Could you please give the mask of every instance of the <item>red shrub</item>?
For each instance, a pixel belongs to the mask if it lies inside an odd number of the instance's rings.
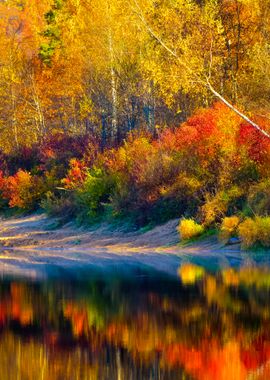
[[[218,103],[208,109],[202,109],[197,111],[194,116],[190,117],[187,121],[173,131],[171,130],[165,130],[158,143],[159,147],[170,152],[177,151],[186,151],[192,149],[196,154],[201,155],[214,153],[217,146],[222,138],[222,133],[219,123],[220,116],[226,111],[228,115],[228,110]]]
[[[270,157],[270,139],[265,136],[259,131],[249,124],[243,123],[240,126],[239,136],[238,139],[238,143],[246,148],[250,158],[258,163],[262,163],[268,161]],[[262,128],[267,130],[263,124]]]
[[[70,162],[70,168],[67,175],[62,181],[62,182],[67,189],[74,189],[80,187],[84,182],[86,178],[87,173],[87,169],[83,162],[79,160],[73,158]]]

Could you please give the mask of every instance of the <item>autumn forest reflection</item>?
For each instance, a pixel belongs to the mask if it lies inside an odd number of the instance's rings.
[[[87,281],[54,280],[37,282],[21,280],[2,280],[0,287],[0,364],[1,380],[25,379],[42,380],[68,379],[111,380],[171,379],[222,380],[270,379],[270,270],[253,267],[245,267],[238,270],[227,269],[214,273],[193,264],[184,264],[178,271],[178,278],[152,273],[137,273],[128,277],[117,275],[89,275]]]

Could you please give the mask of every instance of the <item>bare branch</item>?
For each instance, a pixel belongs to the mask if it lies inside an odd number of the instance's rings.
[[[227,100],[217,91],[213,87],[210,82],[213,56],[212,55],[212,47],[213,41],[211,41],[210,58],[209,75],[206,79],[206,81],[201,80],[196,74],[192,74],[199,79],[195,81],[202,84],[208,88],[212,94],[216,97],[222,102],[229,108],[244,120],[254,128],[264,135],[266,137],[270,139],[270,134],[261,128],[261,127],[240,111]],[[178,60],[179,63],[183,66],[191,73],[191,68],[178,56],[176,52],[169,47],[162,39],[151,27],[147,21],[140,6],[139,5],[137,0],[133,0],[138,12],[136,13],[144,25],[151,36],[171,55]]]
[[[142,10],[139,5],[137,1],[138,0],[134,0],[134,2],[138,11],[138,14],[136,11],[136,13],[140,19],[147,29],[149,33],[153,38],[159,42],[159,44],[173,56],[176,58],[178,58],[177,54],[165,44],[161,38],[155,33],[148,23],[144,15],[143,14]]]
[[[218,98],[228,107],[237,114],[249,124],[261,133],[266,137],[270,139],[270,134],[268,133],[244,114],[236,108],[229,102],[220,94],[213,88],[209,81],[208,80],[207,86],[212,93]]]

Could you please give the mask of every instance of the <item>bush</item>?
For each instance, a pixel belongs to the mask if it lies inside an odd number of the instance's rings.
[[[258,164],[262,165],[264,164],[268,165],[269,161],[270,147],[270,143],[269,139],[249,124],[248,124],[244,123],[241,123],[239,132],[238,143],[240,148],[242,144],[245,147],[251,160],[252,160]],[[267,131],[269,128],[269,123],[266,123],[265,119],[260,118],[259,123],[262,128]]]
[[[270,179],[265,179],[265,180],[251,186],[249,190],[248,195],[247,202],[248,200],[248,205],[253,212],[257,215],[263,216],[267,214],[270,214]]]
[[[90,162],[97,155],[98,149],[98,142],[96,142],[88,135],[69,136],[65,134],[61,133],[57,133],[46,137],[39,149],[39,156],[40,168],[45,171],[50,171],[54,169],[59,179],[65,177],[69,166],[70,160],[75,158],[78,159],[82,159],[87,154],[87,161]]]
[[[73,190],[83,185],[84,182],[87,176],[87,169],[82,161],[81,161],[77,159],[71,159],[69,165],[69,170],[66,177],[61,181],[63,185],[64,185],[66,189]]]
[[[260,244],[264,247],[270,247],[270,217],[257,217],[256,216],[255,221],[258,225],[258,230],[259,234],[258,239]]]
[[[65,194],[61,194],[57,195],[49,191],[48,191],[45,196],[41,202],[41,206],[48,215],[51,216],[60,218],[62,221],[66,222],[71,219],[76,217],[78,211],[74,197],[71,193]]]
[[[36,176],[32,176],[31,173],[27,172],[23,170],[19,170],[14,176],[10,176],[5,178],[1,177],[0,185],[3,197],[9,201],[9,207],[17,207],[27,211],[34,210],[39,204],[39,203],[46,191],[46,184],[44,180],[40,177]]]
[[[7,166],[6,174],[15,175],[18,170],[22,169],[26,171],[32,171],[33,169],[38,167],[40,163],[39,158],[38,147],[35,143],[30,147],[22,146],[16,149],[16,151],[11,153],[10,154],[6,156],[6,168]]]
[[[182,219],[180,222],[178,229],[181,237],[184,240],[192,239],[192,238],[200,236],[204,231],[204,227],[201,225],[197,223],[192,219]]]
[[[258,227],[255,221],[251,218],[248,218],[238,226],[238,233],[240,238],[242,242],[242,247],[245,248],[249,248],[253,246],[256,242],[258,237]]]
[[[150,223],[164,222],[171,218],[179,216],[186,212],[196,213],[199,202],[198,195],[203,185],[196,173],[196,165],[186,163],[179,152],[167,151],[168,147],[163,147],[163,140],[159,141],[152,141],[146,136],[134,137],[130,136],[123,146],[116,150],[112,150],[105,152],[104,157],[105,164],[101,162],[100,167],[105,166],[108,173],[116,178],[116,185],[114,193],[112,197],[112,205],[115,212],[123,215],[132,214],[135,218],[138,225]],[[184,169],[185,165],[189,168],[191,168],[189,173]]]
[[[38,207],[43,198],[42,205],[49,214],[60,215],[66,213],[84,220],[106,215],[127,217],[133,220],[137,226],[160,223],[172,218],[187,215],[202,221],[203,227],[191,219],[184,220],[180,223],[179,230],[183,239],[188,239],[200,235],[204,229],[222,223],[220,237],[226,241],[235,233],[239,220],[231,216],[237,214],[243,219],[254,214],[261,216],[270,215],[270,143],[249,126],[243,125],[241,119],[221,103],[216,103],[210,108],[198,111],[184,123],[177,128],[160,131],[156,140],[150,134],[142,132],[131,133],[121,145],[112,149],[105,147],[101,153],[99,139],[94,136],[85,135],[47,134],[39,145],[35,144],[29,148],[15,149],[13,154],[6,155],[0,152],[0,196],[8,200],[10,207],[18,207],[28,210]],[[260,225],[260,244],[268,245],[268,228],[266,218]],[[245,229],[250,223],[255,234],[257,219],[256,223],[252,220],[246,221],[239,230],[245,235]],[[249,237],[248,245],[258,240],[257,234]],[[62,186],[66,191],[58,189]]]
[[[206,203],[202,206],[201,210],[203,221],[205,225],[210,226],[215,223],[222,221],[226,214],[231,214],[238,210],[242,206],[243,200],[244,191],[237,186],[234,186],[226,190],[219,191],[213,196],[208,194],[206,197]]]
[[[225,217],[222,222],[220,229],[220,233],[219,235],[221,240],[225,243],[227,243],[231,237],[237,235],[237,229],[240,222],[239,218],[236,216],[232,216],[230,217]]]
[[[91,219],[95,219],[95,218],[103,213],[104,209],[104,204],[109,202],[115,188],[115,178],[105,173],[102,169],[94,168],[86,174],[86,178],[83,184],[75,193],[75,197],[78,208],[84,214]]]
[[[239,225],[238,230],[239,236],[242,241],[242,248],[251,248],[257,245],[259,245],[266,248],[270,247],[270,217],[262,217],[256,216],[254,219],[250,218],[247,219]]]

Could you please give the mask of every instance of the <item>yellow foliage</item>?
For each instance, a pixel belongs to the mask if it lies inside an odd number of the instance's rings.
[[[243,222],[239,225],[238,232],[240,237],[242,241],[242,245],[244,248],[248,248],[255,244],[257,240],[258,234],[258,227],[255,222],[252,218],[248,218]]]
[[[222,271],[222,275],[223,281],[226,286],[238,286],[239,284],[239,275],[234,269],[230,268]]]
[[[237,232],[237,228],[240,222],[239,218],[236,216],[233,216],[229,217],[225,217],[222,222],[220,229],[220,239],[225,242],[226,242]]]
[[[207,194],[206,198],[206,202],[201,209],[204,222],[204,225],[208,226],[224,218],[224,217],[228,210],[229,206],[234,204],[243,195],[244,191],[237,186],[234,186],[229,189],[225,191],[224,190],[217,192],[213,197],[211,194]]]
[[[217,281],[215,277],[210,275],[207,275],[206,277],[204,286],[205,292],[208,302],[213,302],[211,301],[215,300],[217,292]]]
[[[246,219],[243,223],[240,224],[238,229],[239,235],[242,241],[242,246],[245,248],[251,248],[254,244],[258,243],[265,247],[270,247],[270,217],[262,217],[256,216],[254,219],[250,218]]]
[[[203,277],[205,272],[204,268],[201,267],[190,263],[186,264],[184,264],[179,268],[178,273],[181,280],[185,285],[189,284],[193,284],[198,280]]]
[[[196,237],[200,235],[204,232],[204,227],[201,225],[197,223],[192,219],[182,219],[180,222],[178,229],[179,232],[182,239],[185,240],[190,239],[194,237]]]
[[[260,242],[263,246],[268,247],[270,246],[270,217],[257,217],[255,221],[258,219],[259,229],[259,238]]]

